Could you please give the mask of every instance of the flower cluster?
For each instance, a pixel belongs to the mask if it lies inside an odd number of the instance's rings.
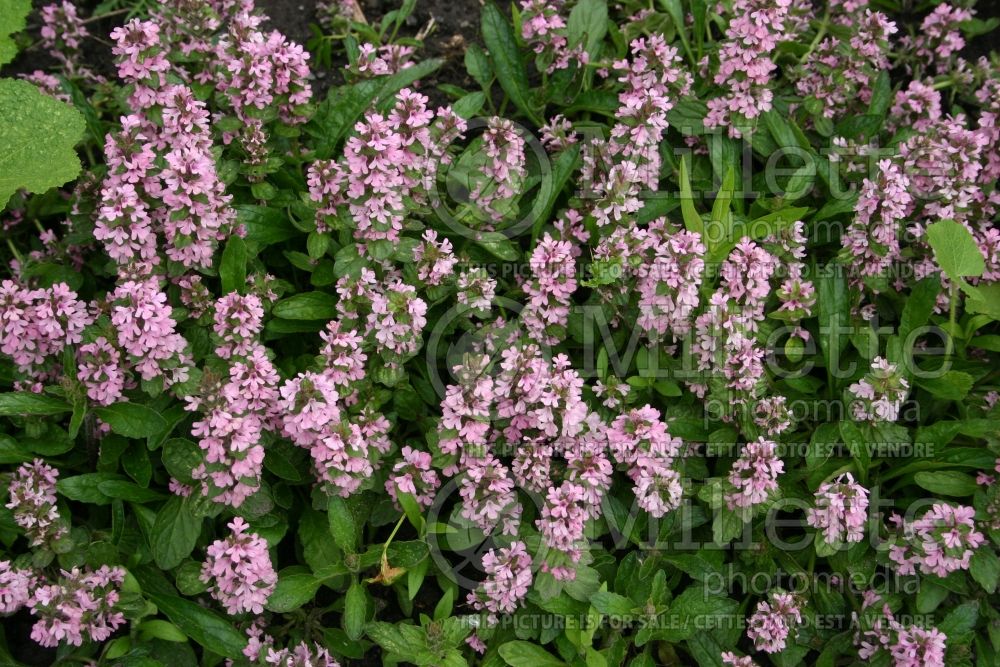
[[[868,490],[856,482],[850,473],[845,473],[836,479],[821,485],[815,495],[815,507],[807,510],[807,522],[813,527],[823,531],[823,540],[829,544],[836,544],[844,542],[860,542],[864,537],[864,529],[867,518],[868,498]]]
[[[86,640],[100,642],[109,638],[125,621],[124,614],[114,609],[119,597],[118,590],[125,578],[125,570],[120,567],[111,568],[105,565],[93,571],[76,568],[62,571],[57,583],[41,584],[34,589],[27,605],[33,615],[38,618],[31,631],[31,638],[43,646],[56,647],[61,641],[78,647]]]
[[[900,531],[900,537],[890,548],[889,557],[900,574],[913,574],[918,570],[922,573],[944,577],[955,571],[968,569],[975,550],[985,543],[985,536],[976,529],[974,520],[975,510],[970,507],[936,503],[918,519],[906,520],[895,515],[891,519]]]
[[[748,620],[747,634],[757,649],[770,653],[780,652],[784,649],[791,633],[802,621],[801,602],[795,595],[783,592],[771,592],[768,600],[759,602],[755,612]]]
[[[892,661],[893,667],[945,667],[945,660],[947,636],[935,627],[925,628],[915,625],[904,625],[897,620],[889,605],[875,591],[865,591],[862,603],[862,614],[853,613],[853,624],[856,628],[854,640],[860,658],[865,661],[887,654]]]
[[[230,614],[250,613],[261,614],[269,596],[274,591],[277,581],[277,575],[272,567],[267,543],[254,532],[250,532],[248,524],[239,516],[227,524],[231,532],[230,536],[215,541],[206,550],[207,557],[202,566],[200,577],[203,582],[210,585],[212,596],[221,603]]]
[[[12,511],[15,523],[26,533],[32,546],[49,546],[67,532],[67,528],[62,521],[57,507],[56,484],[59,472],[38,458],[32,463],[26,463],[18,468],[9,486],[10,501],[5,506]]]
[[[448,108],[439,108],[436,114],[427,109],[428,98],[407,88],[398,93],[394,107],[386,116],[371,110],[354,128],[355,134],[346,142],[344,159],[319,161],[309,165],[308,177],[310,198],[318,204],[317,227],[321,232],[333,224],[333,219],[352,228],[358,241],[396,241],[403,226],[405,199],[423,199],[425,183],[433,180],[440,166],[447,163],[446,149],[451,142],[465,131],[466,124]]]
[[[847,391],[851,398],[850,402],[851,414],[857,421],[878,422],[895,422],[909,389],[909,384],[895,365],[880,356],[872,360],[870,371],[859,381],[850,385]]]
[[[523,542],[514,542],[508,547],[490,550],[483,558],[483,568],[487,577],[478,590],[469,593],[469,603],[475,609],[487,612],[491,621],[495,623],[499,614],[510,614],[516,610],[520,602],[527,594],[533,579],[532,560]]]

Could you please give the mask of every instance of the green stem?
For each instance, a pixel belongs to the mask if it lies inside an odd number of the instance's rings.
[[[383,546],[382,555],[383,559],[387,558],[386,557],[388,547],[391,543],[396,535],[399,529],[403,523],[406,518],[405,513],[404,513],[397,522],[388,539]]]
[[[813,53],[820,43],[823,37],[825,36],[828,29],[830,14],[829,7],[827,7],[818,30],[807,51],[800,57],[799,62],[802,63]]]
[[[951,358],[954,348],[954,332],[956,325],[957,297],[958,295],[956,284],[950,285],[949,306],[949,327],[948,336],[945,345],[945,364],[950,365]]]
[[[9,248],[20,266],[23,268],[23,258],[17,249],[9,238],[6,241]]]

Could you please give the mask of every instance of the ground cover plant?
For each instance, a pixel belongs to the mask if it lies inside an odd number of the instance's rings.
[[[302,44],[277,30],[253,0],[0,2],[0,205],[5,273],[0,284],[0,663],[15,665],[483,665],[500,666],[997,665],[1000,661],[1000,364],[1000,193],[1000,61],[972,50],[999,22],[969,4],[780,0],[534,1],[476,6],[480,37],[459,48],[463,74],[446,76],[435,23],[417,21],[414,1],[381,12],[351,0],[322,3]],[[271,13],[301,10],[269,2]]]

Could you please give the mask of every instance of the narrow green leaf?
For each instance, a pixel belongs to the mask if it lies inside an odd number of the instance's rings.
[[[492,59],[497,79],[505,92],[516,107],[535,124],[540,126],[544,123],[530,101],[530,91],[527,73],[514,33],[509,23],[495,4],[489,2],[481,9],[481,26],[483,39]]]

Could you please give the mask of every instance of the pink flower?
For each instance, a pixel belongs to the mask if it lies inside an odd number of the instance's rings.
[[[0,561],[0,613],[7,614],[13,614],[29,603],[32,590],[36,588],[37,584],[35,577],[31,570],[15,568],[10,561]]]
[[[827,482],[820,486],[815,495],[815,508],[807,509],[807,521],[809,525],[823,531],[824,541],[828,544],[835,544],[843,542],[859,542],[863,539],[868,505],[868,490],[856,483],[851,473],[845,473],[832,482]]]
[[[12,511],[15,523],[23,529],[32,546],[49,546],[68,532],[68,528],[62,520],[57,508],[56,485],[59,471],[37,458],[33,463],[22,464],[17,470],[9,485],[10,500],[5,506]]]
[[[760,437],[755,441],[747,443],[733,467],[728,477],[732,490],[726,493],[725,501],[730,510],[739,509],[747,510],[765,502],[778,487],[777,478],[784,469],[784,464],[778,457],[776,443]]]
[[[791,594],[780,592],[772,592],[769,596],[769,600],[758,603],[755,613],[748,620],[747,636],[754,642],[756,650],[762,650],[768,653],[775,653],[784,650],[788,638],[795,626],[802,623],[801,602],[797,597]]]
[[[871,370],[861,380],[849,386],[848,392],[853,398],[850,403],[852,415],[857,421],[880,422],[893,422],[898,419],[899,411],[908,393],[909,383],[898,370],[896,365],[881,357],[877,357],[872,361]]]
[[[207,548],[207,560],[203,563],[200,577],[202,581],[210,585],[211,595],[224,606],[228,613],[233,615],[248,612],[259,614],[263,613],[264,605],[276,586],[278,576],[272,567],[267,543],[255,533],[248,531],[249,527],[242,518],[236,517],[227,525],[232,532],[229,537],[215,541]]]
[[[404,446],[401,452],[403,458],[394,465],[392,473],[385,483],[386,490],[394,501],[398,501],[397,492],[412,494],[419,506],[430,507],[434,500],[434,493],[441,484],[437,474],[432,468],[432,458],[429,453],[416,450],[408,446]]]
[[[82,645],[85,640],[100,642],[107,640],[125,621],[124,614],[113,610],[119,598],[118,588],[124,580],[126,572],[123,568],[104,565],[96,571],[82,570],[75,568],[69,571],[63,570],[57,584],[40,585],[33,592],[28,604],[32,614],[38,618],[31,631],[31,638],[45,647],[54,647],[63,642],[76,646]]]
[[[508,548],[490,549],[483,558],[483,568],[487,575],[482,585],[468,596],[469,603],[474,609],[488,612],[491,623],[496,623],[498,615],[514,613],[522,600],[527,594],[533,579],[532,560],[523,542],[515,541]]]
[[[888,555],[901,575],[914,574],[918,568],[921,573],[944,577],[955,571],[968,569],[974,552],[986,541],[984,535],[975,528],[975,508],[964,506],[954,506],[943,503],[936,503],[919,519],[901,522],[901,534],[891,547]]]

